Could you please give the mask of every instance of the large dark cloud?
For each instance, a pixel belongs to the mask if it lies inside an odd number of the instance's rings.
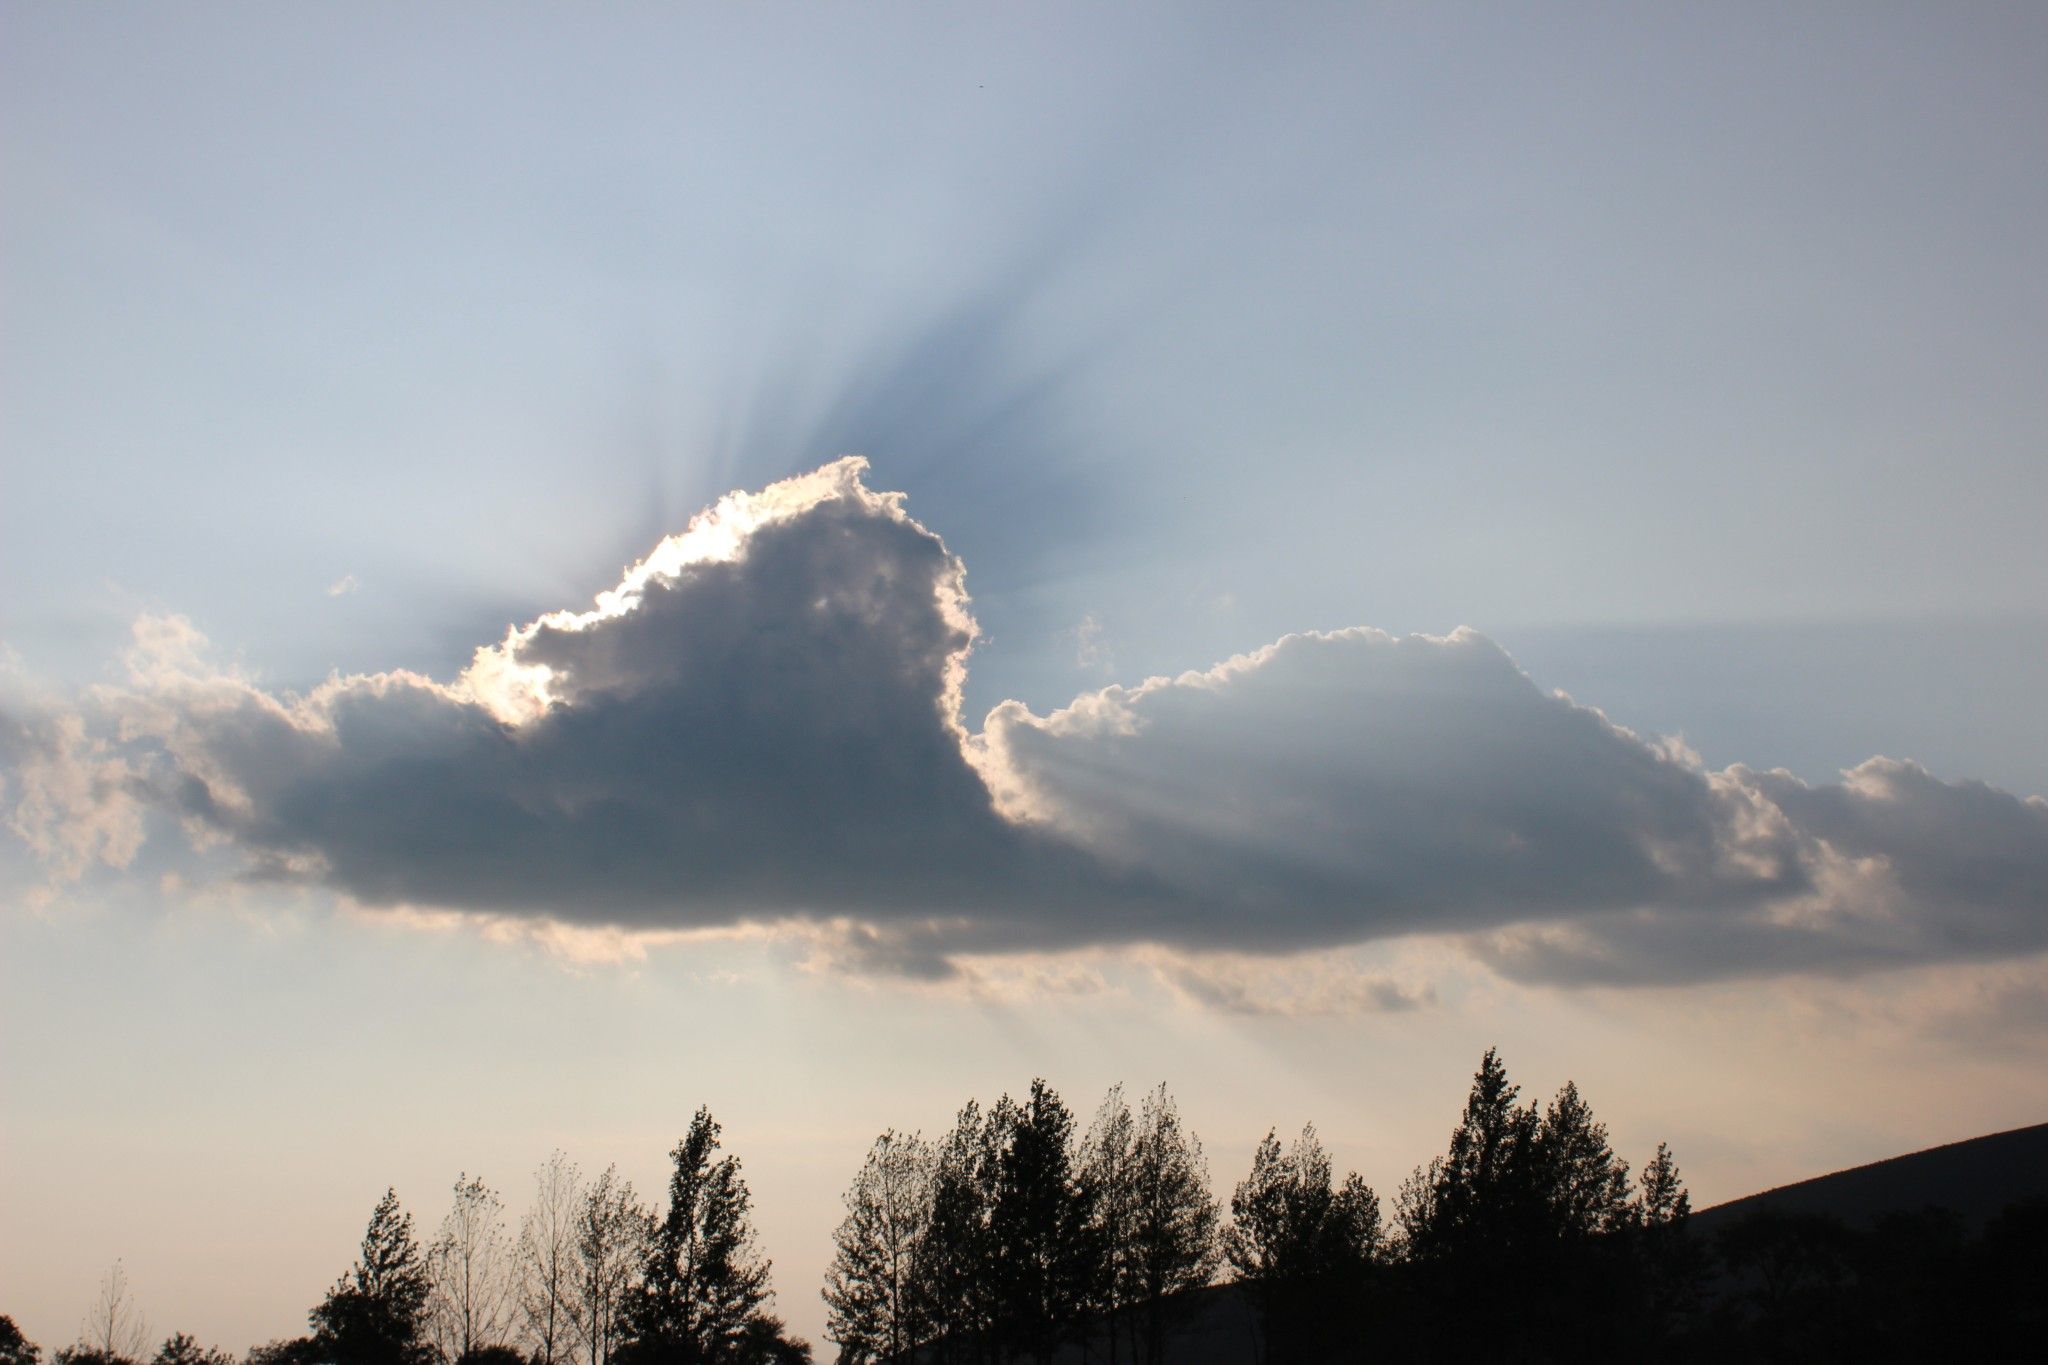
[[[1834,970],[2028,953],[2048,946],[2048,804],[1875,759],[1831,785],[1737,767],[1710,773],[1679,747],[1649,743],[1530,681],[1499,648],[1473,632],[1396,638],[1366,629],[1293,637],[1205,672],[1091,693],[1049,717],[1006,702],[973,734],[960,725],[960,692],[974,635],[959,560],[848,460],[751,496],[737,494],[662,546],[586,613],[555,613],[507,634],[454,683],[401,674],[336,679],[306,697],[279,697],[208,664],[196,638],[174,621],[145,625],[127,686],[99,697],[92,728],[77,714],[9,730],[13,827],[54,864],[131,855],[138,800],[177,816],[200,842],[225,841],[259,874],[325,883],[367,904],[435,906],[664,929],[793,919],[828,926],[849,958],[882,971],[941,973],[948,953],[1125,943],[1276,952],[1418,932],[1463,932],[1508,975],[1566,983],[1672,981],[1789,970]]]
[[[454,686],[406,674],[335,680],[309,697],[282,701],[233,678],[207,674],[178,637],[148,642],[136,661],[138,690],[113,702],[128,730],[162,748],[151,788],[159,801],[285,872],[300,868],[370,904],[408,903],[667,927],[808,914],[885,918],[987,910],[1063,873],[1063,860],[1000,818],[964,754],[953,705],[973,631],[955,558],[895,504],[862,488],[849,461],[708,520],[672,553],[666,546],[593,613],[548,615],[486,651]]]

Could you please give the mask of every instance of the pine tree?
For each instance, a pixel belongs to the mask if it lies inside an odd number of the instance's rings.
[[[1653,1158],[1645,1167],[1640,1177],[1641,1191],[1639,1205],[1641,1222],[1647,1227],[1657,1228],[1682,1226],[1691,1214],[1689,1193],[1683,1185],[1679,1170],[1667,1144],[1660,1143]]]
[[[1474,1078],[1462,1116],[1452,1134],[1447,1154],[1410,1181],[1427,1179],[1428,1192],[1404,1190],[1400,1213],[1404,1253],[1414,1261],[1456,1261],[1468,1265],[1500,1258],[1527,1241],[1539,1223],[1535,1160],[1541,1117],[1533,1106],[1518,1106],[1519,1088],[1509,1082],[1497,1049],[1488,1049]]]
[[[1641,1173],[1639,1192],[1633,1212],[1636,1263],[1646,1329],[1654,1337],[1666,1336],[1680,1328],[1697,1307],[1698,1287],[1706,1259],[1703,1247],[1687,1230],[1691,1212],[1690,1199],[1668,1145],[1661,1143]]]
[[[1002,1338],[1046,1363],[1060,1343],[1081,1329],[1089,1310],[1099,1299],[1103,1259],[1088,1186],[1079,1178],[1074,1159],[1072,1114],[1042,1079],[1034,1079],[1027,1101],[1020,1106],[998,1105],[1011,1119],[1006,1137],[1000,1141],[989,1226],[998,1301],[998,1327]]]
[[[1606,1126],[1596,1121],[1573,1083],[1567,1082],[1546,1112],[1536,1137],[1536,1186],[1547,1210],[1550,1235],[1561,1240],[1580,1242],[1622,1229],[1631,1219],[1629,1168],[1610,1147]]]
[[[394,1191],[388,1189],[372,1214],[361,1248],[360,1259],[310,1314],[314,1347],[320,1359],[334,1365],[428,1365],[436,1356],[426,1337],[430,1283],[423,1257],[414,1236],[412,1218],[401,1210]]]
[[[616,1357],[628,1365],[674,1365],[736,1361],[744,1358],[750,1324],[770,1297],[768,1261],[758,1255],[749,1218],[751,1197],[734,1156],[718,1159],[720,1126],[700,1107],[686,1135],[671,1152],[673,1165],[667,1214],[654,1230],[637,1291],[628,1299],[627,1338]]]
[[[892,1358],[927,1339],[926,1315],[915,1291],[915,1268],[930,1215],[933,1162],[932,1148],[919,1137],[887,1131],[877,1138],[845,1196],[847,1214],[835,1234],[835,1254],[822,1295],[829,1309],[827,1337],[839,1344],[841,1365],[862,1365]]]
[[[1520,1103],[1496,1050],[1487,1050],[1446,1154],[1415,1173],[1404,1187],[1399,1209],[1403,1253],[1418,1266],[1416,1286],[1444,1317],[1444,1350],[1496,1355],[1509,1335],[1538,1352],[1561,1351],[1575,1343],[1593,1351],[1621,1351],[1640,1316],[1638,1287],[1647,1290],[1651,1277],[1631,1271],[1630,1257],[1646,1219],[1671,1219],[1682,1196],[1666,1150],[1645,1175],[1657,1193],[1632,1200],[1628,1170],[1576,1087],[1568,1081],[1545,1110]]]

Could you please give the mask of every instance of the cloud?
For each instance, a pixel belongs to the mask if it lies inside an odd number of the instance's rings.
[[[136,790],[137,769],[105,740],[87,733],[83,718],[74,712],[18,717],[0,713],[0,804],[6,828],[25,843],[58,882],[76,881],[95,863],[125,869],[143,844],[145,807]]]
[[[359,581],[354,573],[349,573],[328,586],[325,594],[332,598],[337,598],[355,592],[360,586]]]
[[[15,723],[4,741],[9,826],[60,875],[133,859],[147,809],[239,857],[242,876],[325,885],[357,903],[640,934],[786,925],[858,971],[944,981],[969,957],[1149,943],[1187,956],[1175,988],[1222,1008],[1250,1009],[1283,993],[1241,959],[1414,934],[1460,935],[1502,974],[1546,983],[1648,983],[2017,955],[2048,947],[2048,804],[1876,758],[1829,785],[1738,767],[1711,773],[1681,746],[1644,740],[1567,697],[1542,691],[1496,645],[1470,630],[1398,638],[1367,629],[1295,635],[1207,670],[1090,692],[1046,717],[1007,701],[970,731],[960,710],[976,630],[960,560],[849,458],[758,492],[732,494],[661,544],[586,610],[554,612],[511,630],[450,681],[401,672],[333,678],[305,695],[277,694],[210,662],[204,640],[176,619],[139,622],[125,686],[103,689],[59,722]],[[1304,1009],[1388,1009],[1423,1003],[1413,989],[1360,977],[1289,987]]]
[[[477,651],[473,664],[450,684],[403,672],[333,679],[303,697],[281,697],[205,664],[203,642],[181,622],[146,622],[130,658],[131,686],[102,698],[124,733],[155,752],[150,788],[159,805],[240,847],[276,876],[312,875],[363,903],[542,914],[566,920],[664,929],[831,913],[891,918],[986,904],[989,884],[1027,886],[1058,858],[1025,859],[1035,845],[1001,820],[962,751],[957,695],[973,635],[957,560],[890,497],[865,489],[850,459],[754,495],[735,495],[660,546],[585,612],[552,612]]]
[[[1591,912],[1665,901],[1718,906],[1803,892],[1808,873],[1787,823],[1700,772],[1682,755],[1645,744],[1591,710],[1537,690],[1498,647],[1473,631],[1403,638],[1357,629],[1291,637],[1203,672],[1102,689],[1045,718],[1012,701],[994,710],[977,742],[1004,813],[1076,844],[1131,878],[1173,886],[1183,933],[1224,947],[1251,939],[1270,950]]]
[[[1811,785],[1782,770],[1758,773],[1738,765],[1713,779],[1781,819],[1798,834],[1810,884],[1807,894],[1764,900],[1737,913],[1705,914],[1682,903],[1584,923],[1535,927],[1509,932],[1482,945],[1481,952],[1498,970],[1521,979],[1568,985],[1674,983],[1764,971],[1859,971],[1947,960],[1985,960],[2022,956],[2048,947],[2048,800],[2016,797],[1978,782],[1942,782],[1914,763],[1876,757],[1847,772],[1840,783]]]
[[[1408,1012],[1433,1006],[1438,1001],[1433,987],[1426,983],[1412,984],[1319,957],[1302,960],[1277,960],[1229,956],[1202,955],[1171,957],[1156,964],[1157,976],[1181,996],[1204,1008],[1254,1017],[1313,1018]]]
[[[1075,643],[1075,667],[1082,669],[1108,669],[1111,663],[1111,653],[1105,641],[1105,632],[1102,622],[1092,613],[1087,613],[1072,633]]]

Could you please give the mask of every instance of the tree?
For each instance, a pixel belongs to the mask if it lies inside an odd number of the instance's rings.
[[[1679,1170],[1667,1144],[1659,1143],[1654,1156],[1640,1175],[1639,1220],[1644,1227],[1682,1229],[1691,1214],[1689,1194],[1683,1184]]]
[[[1537,1165],[1535,1187],[1548,1218],[1547,1232],[1558,1239],[1581,1243],[1620,1230],[1630,1223],[1632,1215],[1628,1166],[1610,1148],[1606,1126],[1596,1121],[1573,1083],[1568,1081],[1548,1109],[1537,1131],[1534,1154]]]
[[[628,1299],[627,1338],[616,1355],[634,1365],[744,1360],[750,1325],[773,1294],[769,1287],[770,1263],[758,1254],[750,1221],[751,1197],[734,1156],[718,1159],[720,1127],[702,1107],[671,1154],[673,1165],[667,1214],[653,1232],[638,1290]]]
[[[1510,1337],[1534,1351],[1640,1349],[1645,1316],[1665,1312],[1646,1301],[1657,1279],[1643,1264],[1653,1243],[1679,1279],[1692,1275],[1670,1236],[1646,1237],[1648,1221],[1669,1227],[1685,1201],[1668,1149],[1661,1149],[1643,1196],[1632,1199],[1629,1172],[1574,1084],[1567,1081],[1546,1110],[1520,1103],[1496,1049],[1487,1050],[1446,1153],[1410,1177],[1398,1206],[1403,1256],[1415,1265],[1415,1286],[1463,1344],[1446,1348],[1495,1356]]]
[[[828,1308],[827,1338],[839,1344],[841,1365],[863,1365],[892,1358],[927,1339],[927,1318],[915,1289],[914,1270],[930,1215],[934,1156],[921,1137],[888,1130],[877,1138],[844,1198],[847,1214],[835,1233],[835,1253],[822,1294]]]
[[[0,1365],[39,1365],[41,1354],[40,1347],[26,1338],[10,1315],[0,1314]]]
[[[1669,1147],[1661,1142],[1641,1173],[1632,1219],[1642,1307],[1648,1332],[1664,1337],[1679,1329],[1695,1310],[1699,1283],[1705,1267],[1705,1250],[1689,1230],[1690,1200]]]
[[[217,1348],[202,1347],[194,1337],[179,1331],[165,1340],[152,1359],[151,1365],[238,1365],[232,1355]]]
[[[1163,1083],[1143,1100],[1130,1155],[1127,1205],[1117,1242],[1117,1274],[1122,1283],[1120,1299],[1145,1305],[1147,1360],[1156,1365],[1163,1360],[1170,1297],[1211,1283],[1222,1255],[1218,1237],[1219,1209],[1209,1186],[1208,1170],[1199,1140],[1183,1127],[1175,1104]],[[1377,1227],[1377,1200],[1372,1209]]]
[[[1059,1344],[1082,1327],[1088,1311],[1099,1301],[1103,1260],[1090,1189],[1075,1169],[1072,1115],[1043,1079],[1034,1079],[1025,1104],[1000,1103],[990,1117],[997,1122],[1007,1119],[1007,1131],[997,1138],[996,1176],[988,1224],[1000,1337],[1046,1363]]]
[[[750,1318],[741,1340],[738,1358],[750,1365],[811,1365],[812,1355],[807,1343],[787,1335],[784,1323],[772,1314],[760,1313]]]
[[[78,1346],[81,1352],[103,1362],[136,1361],[146,1349],[147,1325],[131,1294],[123,1264],[117,1259],[103,1278],[99,1295],[82,1320]],[[80,1353],[73,1353],[68,1359],[80,1360]]]
[[[1473,1265],[1508,1254],[1529,1235],[1537,1195],[1533,1157],[1542,1120],[1533,1106],[1518,1107],[1519,1088],[1510,1083],[1496,1048],[1485,1053],[1445,1156],[1417,1173],[1404,1188],[1399,1214],[1404,1254],[1410,1260]]]
[[[536,1171],[534,1200],[523,1219],[515,1252],[515,1294],[521,1329],[530,1346],[534,1365],[559,1365],[570,1353],[570,1341],[575,1337],[571,1309],[578,1282],[577,1225],[582,1203],[581,1183],[577,1168],[558,1150]]]
[[[1118,1361],[1120,1327],[1130,1326],[1121,1321],[1124,1309],[1143,1300],[1143,1293],[1131,1237],[1136,1211],[1136,1125],[1119,1083],[1110,1089],[1081,1143],[1080,1177],[1091,1193],[1094,1230],[1103,1259],[1099,1288],[1100,1305],[1107,1315],[1111,1365]]]
[[[497,1344],[476,1347],[459,1358],[459,1365],[528,1365],[527,1360],[518,1349],[509,1345]]]
[[[1377,1195],[1353,1172],[1339,1186],[1333,1185],[1331,1162],[1310,1124],[1285,1153],[1270,1130],[1256,1151],[1251,1172],[1232,1194],[1232,1223],[1225,1237],[1226,1252],[1239,1281],[1260,1312],[1275,1359],[1309,1358],[1311,1352],[1329,1349],[1330,1343],[1313,1326],[1337,1323],[1363,1290],[1365,1279],[1381,1253],[1382,1236]]]
[[[995,1182],[999,1136],[1008,1126],[1008,1115],[983,1114],[977,1102],[969,1101],[959,1113],[952,1131],[938,1144],[933,1160],[927,1224],[913,1268],[911,1308],[927,1326],[942,1362],[967,1360],[991,1338],[995,1326],[994,1281],[989,1227],[990,1203]]]
[[[373,1212],[356,1264],[340,1278],[322,1303],[310,1313],[314,1352],[326,1365],[430,1365],[435,1351],[426,1339],[428,1302],[431,1286],[425,1260],[415,1239],[411,1216],[402,1212],[393,1190],[388,1189]]]
[[[328,1359],[322,1354],[312,1337],[301,1337],[286,1339],[277,1339],[265,1344],[251,1347],[245,1355],[244,1365],[328,1365]]]
[[[623,1325],[622,1314],[646,1256],[652,1221],[640,1204],[630,1182],[620,1180],[615,1166],[609,1166],[583,1197],[576,1228],[576,1286],[571,1304],[573,1324],[589,1365],[607,1365],[619,1341]]]
[[[446,1358],[457,1362],[484,1347],[505,1344],[512,1295],[511,1252],[504,1229],[502,1199],[480,1178],[463,1174],[453,1186],[453,1203],[428,1258],[432,1287],[430,1314],[436,1341]]]

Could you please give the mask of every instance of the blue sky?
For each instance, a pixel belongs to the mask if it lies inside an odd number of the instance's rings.
[[[12,1235],[0,1278],[50,1298],[16,1316],[53,1339],[117,1253],[166,1281],[172,1233],[124,1238],[122,1208],[178,1227],[177,1177],[226,1149],[326,1211],[317,1232],[248,1204],[223,1247],[298,1237],[249,1296],[163,1291],[229,1347],[292,1330],[387,1179],[429,1220],[455,1171],[480,1167],[511,1189],[559,1142],[590,1165],[658,1154],[701,1099],[753,1157],[789,1316],[808,1330],[834,1193],[873,1129],[942,1122],[951,1103],[1046,1073],[1076,1091],[1167,1078],[1201,1118],[1224,1186],[1259,1133],[1223,1130],[1248,1105],[1282,1126],[1313,1116],[1384,1191],[1427,1153],[1477,1050],[1515,1030],[1543,1089],[1573,1074],[1640,1148],[1668,1134],[1714,1194],[1963,1133],[1854,1091],[1897,1035],[1965,1129],[2039,1118],[2041,1021],[2040,885],[2024,797],[2048,792],[2048,425],[2039,400],[2048,351],[2047,20],[2031,6],[1563,7],[1507,15],[1483,6],[559,7],[6,7],[0,16],[0,631],[7,715],[106,727],[192,692],[250,707],[342,675],[409,669],[449,684],[511,625],[577,609],[717,498],[864,454],[866,491],[901,491],[918,534],[858,522],[922,565],[934,534],[959,562],[979,630],[957,715],[968,734],[1016,740],[1004,759],[1089,904],[1119,905],[1104,866],[1155,879],[1139,952],[1251,952],[1193,978],[1010,905],[967,935],[891,947],[896,967],[977,952],[973,989],[818,965],[816,944],[730,938],[569,965],[515,917],[441,928],[426,859],[385,899],[336,870],[363,849],[261,810],[195,853],[160,808],[140,850],[64,875],[55,819],[21,812],[35,748],[15,746],[1,847],[10,1229],[61,1216],[42,1190],[144,1182],[36,1264]],[[1534,679],[1502,704],[1582,733],[1585,716],[1538,705],[1549,688],[1691,751],[1665,839],[1739,791],[1782,807],[1801,835],[1896,863],[1904,928],[1782,971],[1717,938],[1606,945],[1665,986],[1571,987],[1563,970],[1411,935],[1416,904],[1459,933],[1529,928],[1478,879],[1377,901],[1343,878],[1286,942],[1340,945],[1381,998],[1261,957],[1279,938],[1186,890],[1187,829],[1233,829],[1230,812],[1103,800],[1087,735],[1050,719],[1075,698],[1255,652],[1291,631],[1483,632]],[[574,1054],[485,1043],[489,1093],[573,1094],[588,1123],[445,1104],[446,1041],[535,990],[600,1033],[703,1030],[737,991],[756,1021],[732,1071],[622,1045],[600,1097]],[[1830,825],[1874,754],[1925,765],[1924,798],[1975,811],[1972,778],[1999,789],[2018,897],[1948,920],[1937,859],[1991,827]],[[1182,752],[1262,756],[1283,804],[1314,756],[1357,750],[1362,773],[1432,773],[1419,750],[1306,727],[1315,689],[1201,722],[1168,690],[1129,702],[1150,732],[1209,724]],[[383,1076],[422,1106],[401,1134],[292,1145],[315,1101],[282,1077],[337,1047],[361,1091]],[[891,1019],[900,1041],[827,1128],[806,1126],[818,1048],[853,1010]],[[120,1146],[165,1110],[86,1094],[95,1068],[210,1098],[207,1143]],[[1626,1082],[1664,1038],[1726,1095],[1775,1096],[1740,1121]],[[132,674],[121,661],[137,619],[173,616],[211,642]],[[1488,793],[1543,790],[1533,754],[1501,739],[1464,749]],[[235,751],[243,786],[342,801],[355,788]],[[335,1023],[374,988],[424,1027],[335,1043]],[[1338,699],[1435,725],[1369,662]],[[236,865],[312,848],[332,874],[252,885]],[[1479,655],[1424,652],[1431,696],[1491,677]],[[1719,863],[1627,895],[1703,898],[1730,875]],[[874,875],[846,914],[935,892]],[[1791,769],[1799,788],[1709,781],[1735,763]],[[1350,826],[1334,842],[1255,848],[1273,866],[1361,844]],[[1531,896],[1579,906],[1615,892],[1587,875]],[[226,771],[225,740],[209,731],[176,761]],[[1119,750],[1134,791],[1181,770]],[[1771,1020],[1807,1042],[1788,1058],[1755,1055]],[[60,801],[73,833],[128,816]],[[1377,1015],[1331,1007],[1372,997],[1429,1004]],[[628,928],[676,928],[674,914],[635,902]],[[1120,1066],[1103,1057],[1104,1019],[1134,1040]],[[307,1185],[341,1146],[364,1168]],[[766,914],[744,866],[727,894]],[[677,622],[724,619],[677,598]]]

